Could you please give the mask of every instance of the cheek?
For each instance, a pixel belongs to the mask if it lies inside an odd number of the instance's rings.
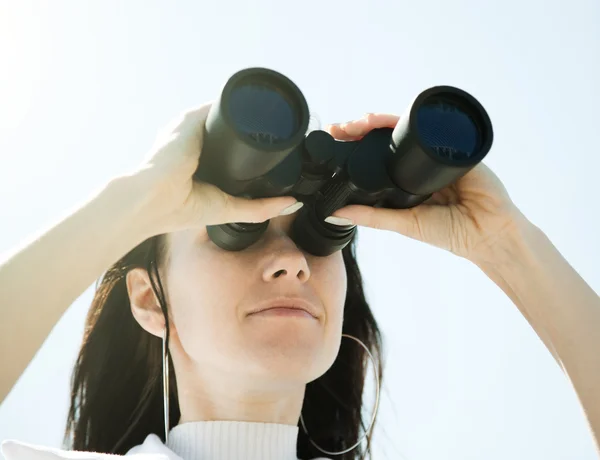
[[[332,309],[332,313],[336,313],[336,316],[343,316],[343,309],[345,301],[347,289],[347,276],[342,254],[339,250],[338,252],[324,260],[322,265],[319,271],[320,285],[327,307]]]
[[[325,308],[326,314],[323,340],[318,362],[314,364],[316,373],[312,378],[318,378],[329,370],[337,358],[339,351],[344,318],[344,310],[347,288],[347,276],[341,250],[326,258],[312,261],[311,275],[314,285]]]
[[[216,354],[205,351],[217,349],[223,350],[231,340],[231,336],[236,334],[237,316],[236,308],[246,291],[243,265],[226,257],[206,251],[195,255],[191,249],[186,256],[173,261],[169,269],[168,286],[168,300],[178,340],[187,358],[197,362],[205,362]]]
[[[331,334],[333,338],[337,335],[341,334],[344,312],[344,308],[347,289],[347,276],[341,250],[336,253],[326,258],[319,265],[315,274],[318,279],[317,283],[319,293],[327,312],[327,324],[328,334]]]

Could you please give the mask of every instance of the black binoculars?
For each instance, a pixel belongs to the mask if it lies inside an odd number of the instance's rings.
[[[300,89],[287,77],[273,70],[264,68],[248,68],[238,72],[229,78],[207,116],[202,151],[195,179],[213,184],[231,195],[252,198],[291,196],[304,203],[292,224],[291,237],[299,248],[314,256],[326,256],[344,248],[352,240],[357,226],[339,226],[324,222],[334,211],[349,204],[357,204],[396,209],[414,207],[426,200],[434,193],[454,183],[482,160],[490,150],[493,140],[491,120],[483,107],[474,97],[462,90],[451,86],[435,86],[420,93],[401,116],[395,128],[374,129],[358,141],[338,141],[325,131],[317,130],[307,134],[310,115],[307,103]],[[267,221],[260,223],[231,223],[207,227],[209,236],[218,247],[232,251],[243,250],[258,241],[268,226]]]

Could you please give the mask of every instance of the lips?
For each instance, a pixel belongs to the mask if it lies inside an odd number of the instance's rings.
[[[248,313],[249,315],[276,308],[293,309],[305,311],[313,317],[318,319],[319,315],[318,311],[312,303],[300,298],[280,297],[261,304]]]

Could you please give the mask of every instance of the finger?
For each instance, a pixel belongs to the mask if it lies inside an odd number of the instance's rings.
[[[408,209],[396,209],[376,208],[368,206],[358,205],[349,205],[334,212],[331,216],[347,219],[356,225],[382,230],[386,230],[393,231],[414,239],[422,240],[423,237],[419,223],[418,216],[414,208]]]
[[[391,127],[395,127],[398,122],[400,118],[398,115],[381,113],[368,113],[363,116],[367,121],[368,125],[373,129]]]
[[[212,105],[212,102],[209,102],[186,110],[181,114],[179,118],[181,121],[179,126],[182,128],[195,128],[199,122],[204,122],[207,116]]]
[[[326,130],[333,137],[338,140],[347,141],[357,140],[364,136],[364,130],[350,130],[350,132],[347,131],[347,126],[340,124],[334,124],[326,126]],[[357,131],[360,134],[356,134]]]
[[[269,198],[251,199],[231,197],[224,216],[225,222],[251,222],[258,223],[266,221],[279,216],[288,215],[295,213],[303,206],[303,202],[298,202],[294,197],[281,197]]]
[[[362,118],[345,123],[330,125],[327,128],[328,132],[335,138],[341,140],[354,140],[359,139],[374,129],[389,127],[395,127],[399,120],[399,116],[390,114],[376,113],[367,113]]]
[[[199,106],[186,110],[170,121],[164,128],[160,130],[157,137],[160,138],[174,134],[189,134],[196,135],[200,141],[203,133],[203,129],[199,129],[204,126],[204,123],[212,104],[212,103],[206,103]]]
[[[298,201],[292,197],[280,197],[253,199],[232,196],[222,191],[216,187],[211,186],[210,197],[206,186],[203,194],[204,196],[203,200],[208,205],[202,221],[206,225],[213,225],[238,222],[258,223],[266,221],[280,215],[288,215],[296,211],[302,207],[303,203]]]

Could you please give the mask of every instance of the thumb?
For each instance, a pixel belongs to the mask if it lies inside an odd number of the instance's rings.
[[[334,212],[326,221],[333,224],[349,225],[348,223],[335,219],[337,218],[348,219],[352,224],[381,230],[386,230],[396,232],[413,239],[424,241],[423,228],[423,214],[427,212],[422,208],[418,207],[406,209],[398,209],[376,208],[370,206],[358,205],[349,205]],[[426,208],[431,208],[427,205],[420,205]]]
[[[303,206],[304,202],[298,202],[294,197],[281,197],[252,199],[229,196],[227,199],[227,203],[221,216],[222,223],[243,222],[260,223],[279,216],[288,215],[297,211]]]
[[[204,187],[202,201],[204,201],[203,218],[203,224],[208,225],[215,225],[238,222],[258,223],[263,222],[278,216],[291,214],[301,208],[303,203],[290,196],[266,198],[259,198],[253,199],[233,196],[224,192],[218,188],[204,183]]]

